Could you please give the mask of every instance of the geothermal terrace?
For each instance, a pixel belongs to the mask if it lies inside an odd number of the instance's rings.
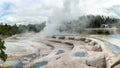
[[[17,66],[27,68],[31,68],[29,67],[36,68],[120,68],[120,63],[119,65],[120,59],[120,48],[119,41],[120,43],[120,38],[113,36],[115,35],[108,36],[88,35],[87,36],[83,35],[70,35],[54,36],[50,36],[45,38],[35,37],[31,34],[23,34],[19,35],[15,35],[6,39],[5,40],[5,44],[7,48],[6,53],[7,51],[8,57],[8,58],[6,62],[2,62],[1,60],[0,65],[3,66],[10,66],[12,67]]]

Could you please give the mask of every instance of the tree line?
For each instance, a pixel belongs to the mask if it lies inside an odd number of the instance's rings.
[[[101,25],[104,24],[108,25],[110,28],[114,26],[118,28],[120,28],[120,22],[119,24],[120,20],[120,19],[107,16],[99,15],[93,16],[95,15],[88,15],[86,16],[82,16],[77,19],[78,20],[73,20],[68,22],[67,20],[67,22],[63,22],[58,29],[60,32],[75,33],[80,33],[84,32],[87,27],[87,29],[92,28],[101,28]]]
[[[102,24],[106,24],[110,27],[117,26],[115,27],[120,27],[117,25],[120,25],[119,23],[120,19],[107,16],[103,16],[97,15],[98,16],[91,15],[89,16],[88,17],[88,18],[91,17],[91,19],[88,25],[87,24],[87,28],[100,28]]]
[[[10,36],[16,34],[22,33],[27,31],[28,33],[30,31],[35,32],[39,32],[46,26],[45,23],[38,24],[34,24],[22,25],[15,25],[17,24],[11,25],[1,23],[0,26],[0,35],[6,36]]]

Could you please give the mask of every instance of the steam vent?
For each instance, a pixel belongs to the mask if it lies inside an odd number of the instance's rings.
[[[0,62],[1,66],[6,67],[6,66],[15,67],[15,66],[27,68],[120,68],[120,48],[119,41],[120,43],[120,38],[116,37],[116,35],[110,35],[106,36],[100,35],[92,35],[88,36],[82,35],[69,35],[55,36],[51,36],[41,39],[37,37],[36,37],[33,39],[28,38],[29,35],[30,34],[22,35],[15,35],[11,37],[6,39],[6,45],[7,49],[6,51],[8,54],[8,58],[6,62]],[[25,42],[28,44],[23,44]],[[28,39],[30,40],[28,42],[27,38]],[[16,47],[13,45],[17,45]]]

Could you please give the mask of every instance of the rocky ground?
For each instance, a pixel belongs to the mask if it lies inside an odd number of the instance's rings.
[[[27,68],[33,67],[31,68],[120,68],[120,64],[118,63],[120,60],[120,48],[119,43],[120,39],[112,38],[114,37],[102,36],[94,35],[88,36],[82,35],[64,36],[51,36],[43,38],[42,38],[39,36],[33,36],[36,34],[27,33],[29,34],[25,34],[15,35],[6,39],[5,40],[5,44],[7,48],[6,52],[9,55],[7,60],[6,62],[2,62],[1,60],[0,65],[3,66],[9,66],[13,67],[15,66]]]

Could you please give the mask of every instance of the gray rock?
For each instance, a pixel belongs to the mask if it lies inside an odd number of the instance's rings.
[[[100,45],[98,44],[92,47],[93,52],[94,51],[102,51],[102,49]]]
[[[106,68],[105,61],[105,57],[103,53],[99,53],[92,56],[93,57],[89,57],[86,59],[86,63],[89,67],[90,66],[97,68]]]

